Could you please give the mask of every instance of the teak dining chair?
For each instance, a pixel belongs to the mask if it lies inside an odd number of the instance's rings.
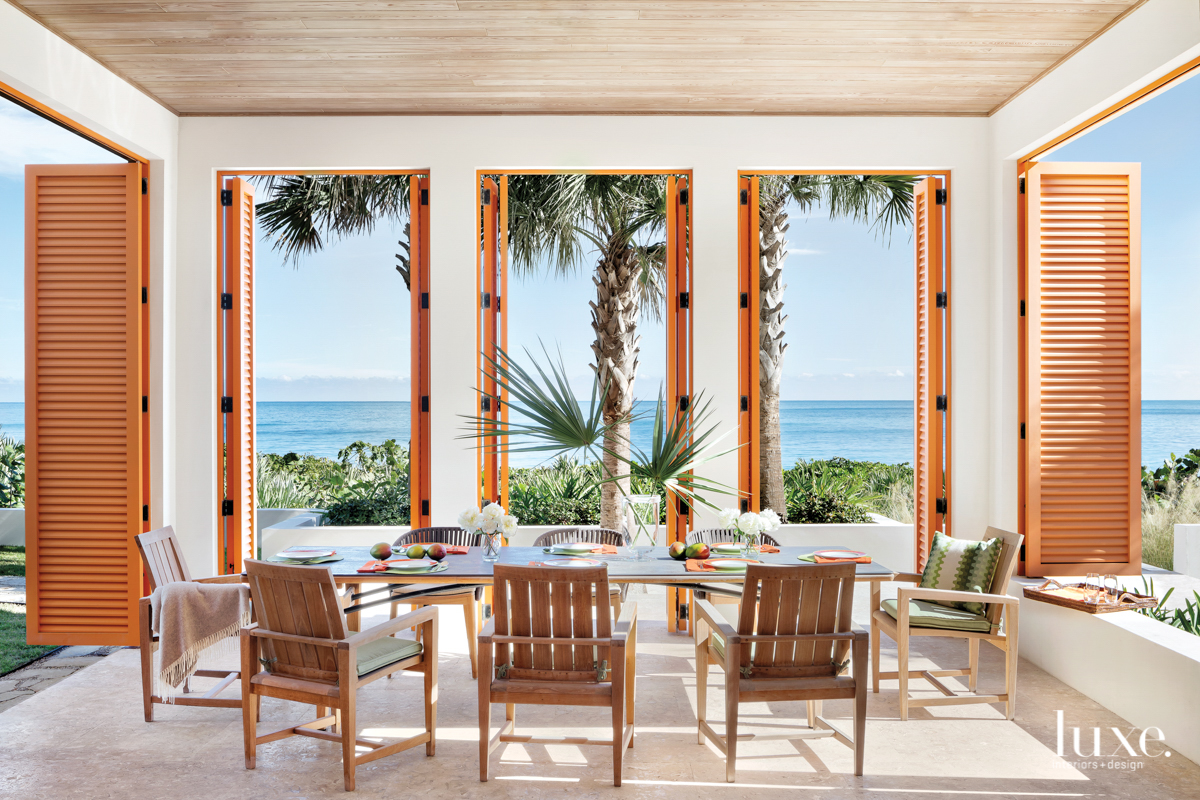
[[[851,618],[855,570],[854,564],[775,566],[752,564],[746,569],[745,598],[741,604],[736,626],[707,600],[696,600],[696,646],[698,742],[703,745],[707,737],[726,757],[726,781],[735,781],[739,703],[749,702],[808,701],[809,738],[832,736],[854,750],[855,775],[862,776],[866,710],[867,633],[852,630]],[[725,672],[726,735],[719,734],[706,722],[709,663],[715,664]],[[818,704],[825,699],[854,699],[854,734],[852,738],[821,716]],[[842,674],[852,661],[852,676]],[[759,597],[757,604],[747,599]]]
[[[466,585],[446,585],[410,584],[395,587],[392,591],[391,618],[395,620],[400,604],[407,604],[413,610],[432,605],[459,605],[463,606],[472,678],[476,678],[476,647],[478,612],[478,604],[482,597],[482,587]],[[413,530],[399,537],[393,545],[394,552],[415,544],[434,543],[465,546],[483,546],[483,534],[470,532],[458,527],[428,527]],[[416,591],[423,592],[418,596],[405,599],[405,595]]]
[[[236,708],[241,706],[240,699],[217,696],[241,677],[238,670],[195,670],[194,676],[220,679],[218,683],[202,695],[190,695],[190,678],[184,685],[184,694],[168,700],[153,694],[153,654],[158,648],[158,637],[154,635],[150,596],[139,599],[139,643],[144,714],[147,722],[153,721],[153,705],[168,703],[173,705]],[[227,583],[244,583],[242,575],[227,575],[198,579],[192,579],[178,542],[171,526],[134,536],[151,590],[172,582]]]
[[[699,584],[691,588],[691,602],[689,608],[689,619],[695,619],[694,599],[704,599],[714,604],[736,604],[741,601],[742,585],[728,583],[717,586],[713,585]],[[735,541],[740,532],[733,529],[718,528],[692,531],[687,534],[685,542],[688,546],[698,543],[712,545]],[[778,540],[766,533],[760,533],[759,537],[760,543],[780,548]]]
[[[1001,550],[988,593],[915,587],[899,589],[896,601],[884,601],[883,608],[873,612],[871,624],[873,691],[878,694],[880,680],[899,679],[900,720],[907,720],[911,707],[980,703],[1005,703],[1007,720],[1014,720],[1018,655],[1018,635],[1019,599],[1007,594],[1023,539],[1022,535],[989,526],[984,539],[1001,538]],[[968,644],[968,666],[964,669],[909,671],[910,639],[917,636],[934,636],[966,639]],[[979,645],[982,640],[1006,652],[1004,694],[977,695]],[[897,644],[898,670],[890,672],[880,672],[880,631],[891,637]],[[941,697],[909,698],[908,681],[913,678],[926,680],[941,693]],[[968,675],[968,693],[960,694],[938,678]],[[943,604],[955,602],[985,603],[983,614],[973,614]],[[923,575],[903,572],[894,579],[899,582],[920,583]]]
[[[637,618],[637,603],[626,603],[614,627],[608,604],[592,602],[593,595],[604,596],[610,590],[606,567],[566,568],[497,565],[494,570],[494,613],[479,637],[479,671],[480,781],[488,781],[490,754],[503,742],[612,746],[614,785],[621,786],[624,750],[633,745]],[[579,737],[545,738],[515,734],[515,706],[521,704],[611,707],[612,739],[598,740]],[[505,703],[507,716],[496,736],[491,735],[491,703]]]
[[[532,546],[544,548],[559,544],[582,542],[619,547],[626,545],[626,539],[623,533],[610,529],[594,527],[565,527],[548,531],[538,536]],[[609,596],[613,619],[619,618],[621,606],[628,596],[629,584],[610,584]]]
[[[354,791],[356,766],[424,744],[427,756],[434,756],[436,736],[438,626],[436,608],[423,608],[359,633],[348,632],[336,585],[329,567],[285,565],[247,559],[245,563],[253,601],[258,611],[258,621],[241,631],[242,674],[252,676],[241,683],[246,769],[255,769],[258,745],[297,735],[341,743],[345,790]],[[424,672],[424,733],[387,745],[356,738],[356,692],[366,684],[400,670]],[[260,698],[264,696],[316,705],[317,720],[297,725],[289,725],[269,733],[258,735],[256,723]],[[423,628],[422,642],[393,638],[394,633],[416,624]],[[369,748],[369,752],[356,756],[356,747]]]

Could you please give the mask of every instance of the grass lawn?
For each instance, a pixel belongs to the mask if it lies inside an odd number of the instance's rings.
[[[58,649],[54,646],[26,645],[25,610],[23,606],[7,604],[0,604],[0,675],[3,675],[39,658],[49,652]]]
[[[25,548],[13,546],[0,546],[0,576],[12,576],[25,577]]]

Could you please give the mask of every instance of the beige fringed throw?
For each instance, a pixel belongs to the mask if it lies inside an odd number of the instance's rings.
[[[251,622],[249,587],[243,584],[207,584],[192,582],[174,582],[156,588],[151,597],[152,626],[159,638],[158,663],[155,671],[156,695],[168,700],[179,694],[186,678],[194,674],[201,660],[223,662],[213,668],[227,668],[234,671],[238,662],[238,633]]]

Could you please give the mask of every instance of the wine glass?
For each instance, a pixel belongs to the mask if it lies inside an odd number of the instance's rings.
[[[1103,589],[1099,573],[1087,573],[1083,587],[1085,602],[1089,604],[1097,604],[1101,602],[1101,593]]]

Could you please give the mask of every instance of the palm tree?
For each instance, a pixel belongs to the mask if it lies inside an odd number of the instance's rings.
[[[760,506],[774,510],[786,520],[786,493],[784,489],[779,406],[784,352],[786,348],[784,325],[787,318],[783,313],[783,271],[787,255],[788,205],[792,201],[805,213],[815,206],[826,205],[831,218],[845,218],[868,223],[880,236],[889,237],[896,224],[907,225],[911,222],[913,188],[918,179],[911,176],[881,175],[771,175],[759,177],[760,259],[759,277],[760,385],[759,390]]]
[[[630,419],[632,413],[639,352],[638,324],[644,319],[661,320],[663,307],[665,242],[652,241],[666,226],[666,177],[662,175],[605,175],[563,174],[510,176],[508,185],[510,266],[515,276],[533,276],[545,267],[560,275],[573,274],[591,253],[597,256],[592,276],[597,298],[591,303],[592,347],[596,381],[603,390],[602,409],[605,426],[601,454],[605,481],[601,486],[601,527],[620,528],[620,498],[629,493]]]

